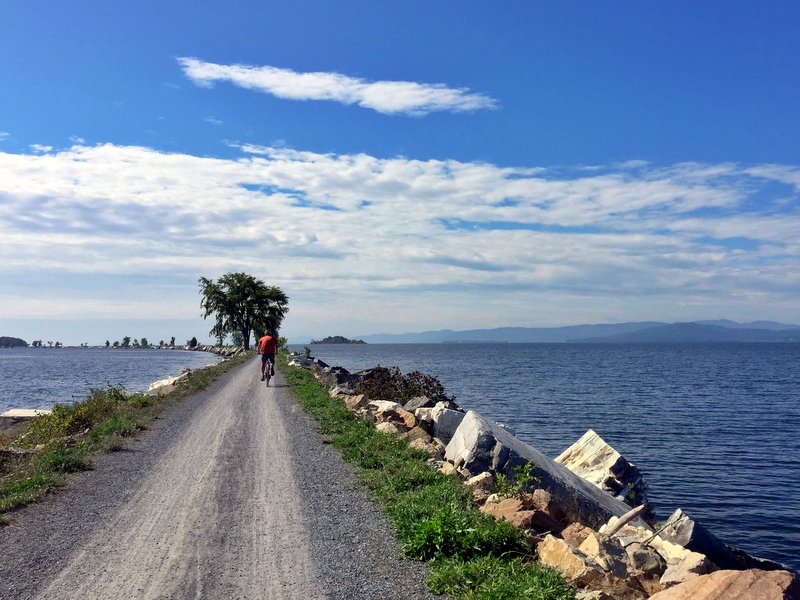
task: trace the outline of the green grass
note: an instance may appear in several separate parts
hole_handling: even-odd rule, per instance
[[[138,434],[167,407],[178,402],[189,394],[204,388],[220,374],[252,358],[253,351],[238,357],[194,372],[172,392],[163,396],[129,395],[120,388],[112,387],[102,390],[94,390],[85,400],[69,404],[56,404],[50,414],[36,417],[11,439],[0,440],[11,448],[28,451],[15,453],[4,453],[0,462],[0,525],[8,523],[2,513],[35,501],[63,484],[65,474],[92,469],[91,457],[100,453],[122,449],[127,439]]]
[[[434,593],[448,595],[456,599],[532,599],[565,600],[574,598],[573,592],[554,570],[542,567],[532,559],[531,551],[521,531],[505,521],[498,522],[480,512],[459,480],[453,476],[446,476],[426,464],[427,454],[409,449],[408,443],[376,431],[373,425],[347,410],[341,400],[329,397],[326,386],[317,381],[309,371],[288,366],[286,356],[281,354],[277,359],[293,394],[308,413],[319,421],[319,430],[341,453],[343,458],[355,466],[360,480],[370,491],[394,527],[405,556],[410,559],[427,561],[432,573],[429,585]]]

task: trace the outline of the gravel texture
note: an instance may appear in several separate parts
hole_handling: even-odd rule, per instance
[[[70,477],[65,489],[40,503],[9,514],[12,524],[0,529],[0,599],[38,598],[256,598],[407,599],[434,598],[426,589],[426,566],[402,559],[391,527],[357,483],[352,470],[331,446],[321,443],[314,420],[305,415],[289,394],[279,373],[268,389],[258,380],[255,360],[224,374],[206,390],[190,396],[164,413],[151,429],[123,450],[97,458],[94,470]]]

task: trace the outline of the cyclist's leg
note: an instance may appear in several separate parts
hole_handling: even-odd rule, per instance
[[[261,380],[265,380],[265,370],[267,361],[267,357],[265,353],[260,355],[261,361]]]

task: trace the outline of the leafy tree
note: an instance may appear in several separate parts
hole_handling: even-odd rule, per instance
[[[174,347],[175,345],[175,336],[172,336],[170,339],[169,345],[170,347]]]
[[[187,344],[186,344],[188,347],[193,349],[197,347],[198,343],[197,339],[193,336],[191,340],[187,340]]]
[[[129,348],[130,346],[131,341],[131,337],[129,336],[124,336],[123,339],[121,346],[124,348]]]
[[[142,337],[140,341],[140,345],[145,348],[149,347],[149,343],[146,337]]]
[[[109,340],[106,340],[105,345],[106,348],[109,348],[110,344],[111,345]]]
[[[113,344],[113,347],[116,348],[120,347],[120,343],[119,341],[115,341]]]
[[[203,277],[199,279],[202,297],[201,304],[204,319],[211,315],[215,315],[215,325],[209,333],[215,337],[240,332],[245,350],[249,350],[252,333],[260,333],[268,329],[276,335],[282,321],[288,311],[288,297],[279,287],[267,286],[264,282],[244,273],[227,273],[216,281]]]

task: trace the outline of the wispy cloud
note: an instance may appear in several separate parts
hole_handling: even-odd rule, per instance
[[[0,131],[0,141],[2,141],[9,138],[10,136],[11,135],[7,132]]]
[[[712,316],[796,320],[800,271],[800,191],[783,183],[796,181],[797,167],[682,164],[663,169],[635,163],[564,173],[463,162],[323,154],[271,147],[242,146],[243,156],[234,160],[162,153],[147,148],[105,145],[23,155],[0,153],[0,274],[6,282],[23,276],[51,290],[52,274],[124,278],[148,275],[147,289],[116,290],[125,302],[111,302],[105,289],[58,289],[60,301],[87,315],[185,316],[197,314],[196,278],[238,269],[253,273],[288,291],[296,314],[312,327],[313,319],[330,320],[331,314],[350,315],[356,305],[363,332],[388,329],[414,311],[419,327],[455,327],[482,314],[482,326],[526,324],[525,315],[537,310],[536,324],[661,317],[668,308],[676,319]],[[8,287],[0,295],[7,316],[35,316],[48,307]],[[269,256],[273,269],[263,273],[264,256]],[[175,281],[183,282],[183,292],[175,293]],[[173,300],[162,302],[167,288]]]
[[[324,72],[301,73],[271,66],[223,65],[202,61],[198,59],[182,57],[177,59],[187,77],[197,85],[210,86],[216,82],[225,81],[244,88],[257,90],[280,98],[294,100],[327,100],[349,105],[354,104],[386,114],[402,114],[419,116],[438,111],[463,112],[497,108],[497,101],[483,94],[471,93],[467,88],[452,88],[442,84],[433,84],[402,81],[369,81],[336,73]]]

